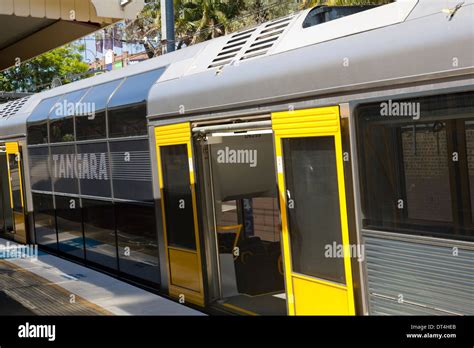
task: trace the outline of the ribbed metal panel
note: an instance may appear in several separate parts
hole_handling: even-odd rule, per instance
[[[150,155],[149,151],[128,151],[130,158],[129,162],[124,161],[124,152],[111,152],[112,166],[112,178],[115,180],[146,181],[152,181],[151,166]]]
[[[455,314],[474,315],[474,251],[458,246],[458,256],[453,256],[453,246],[445,246],[384,238],[364,235],[369,297],[369,313],[373,315],[438,315]],[[403,301],[399,303],[402,295]]]

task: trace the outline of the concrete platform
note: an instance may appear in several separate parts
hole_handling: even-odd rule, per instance
[[[124,282],[86,267],[40,251],[37,259],[31,258],[8,258],[0,252],[0,265],[9,272],[14,271],[11,276],[19,272],[23,272],[31,278],[36,276],[37,286],[48,286],[53,287],[57,290],[62,290],[68,300],[73,294],[76,301],[87,307],[88,312],[83,313],[83,308],[78,311],[78,315],[165,315],[205,315],[200,312]],[[28,292],[24,292],[21,296],[17,290],[14,300],[28,307]],[[75,315],[65,309],[70,307],[65,305],[64,298],[58,299],[58,308],[64,308],[64,315]],[[19,244],[0,238],[0,246],[9,244],[13,248]],[[35,311],[31,306],[36,306],[30,303],[30,310],[36,314],[43,315],[42,311]],[[22,279],[16,279],[26,286],[34,286],[31,284],[25,284],[26,280]],[[8,297],[8,289],[0,289],[5,292]],[[35,290],[30,290],[32,297]],[[3,311],[0,307],[0,316]],[[46,293],[45,296],[53,297]],[[38,296],[38,290],[35,295]]]

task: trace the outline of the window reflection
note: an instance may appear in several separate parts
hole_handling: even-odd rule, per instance
[[[401,128],[401,137],[405,178],[405,186],[407,201],[407,219],[433,220],[448,222],[452,221],[452,211],[447,149],[446,124],[443,122],[421,124]]]
[[[164,71],[164,68],[128,77],[114,94],[108,105],[109,137],[127,137],[147,134],[147,125],[146,118],[147,114],[146,103],[146,99],[152,84],[156,82]]]
[[[75,140],[74,127],[74,122],[73,117],[77,114],[81,114],[86,109],[80,101],[86,92],[85,88],[82,90],[76,91],[66,94],[63,98],[53,105],[50,115],[50,143],[63,142],[71,142]]]
[[[33,111],[28,119],[27,123],[28,145],[39,144],[43,144],[48,143],[48,126],[47,121],[51,110],[56,103],[59,99],[59,97],[55,97],[46,99],[39,103],[39,104]]]
[[[81,103],[86,106],[89,110],[93,110],[93,115],[76,115],[75,119],[76,125],[76,137],[78,141],[85,140],[106,138],[106,122],[105,111],[109,98],[120,84],[122,80],[111,81],[111,82],[95,86],[86,94]]]
[[[86,252],[86,260],[111,269],[117,269],[117,254],[115,228],[115,213],[114,206],[111,202],[88,200],[83,200],[83,209],[84,229]]]
[[[58,237],[58,242],[59,250],[72,256],[83,259],[84,257],[84,243],[82,227],[82,215],[79,198],[60,196],[55,196],[56,206],[56,213]]]
[[[116,208],[117,232],[119,255],[119,262],[120,272],[135,277],[147,280],[151,282],[158,283],[160,279],[159,272],[158,247],[156,232],[154,207],[147,205],[117,203]]]
[[[420,113],[417,117],[399,116],[381,116],[381,103],[361,105],[357,111],[357,130],[358,134],[362,207],[364,215],[363,228],[390,231],[401,233],[470,240],[473,238],[472,217],[473,210],[472,179],[472,138],[474,134],[470,120],[474,114],[473,93],[462,93],[397,101],[392,101],[392,105],[398,103],[405,105],[419,104]]]
[[[5,152],[0,152],[0,210],[0,232],[7,235],[13,231],[13,213],[11,207],[10,193],[9,182],[7,156]]]
[[[469,182],[470,189],[471,215],[471,220],[474,224],[474,121],[470,120],[465,122],[466,151],[467,163],[467,167]]]
[[[57,242],[56,227],[54,205],[52,195],[38,194],[34,193],[33,196],[34,222],[36,237],[36,242],[42,246],[53,249],[57,249]]]
[[[192,195],[190,186],[189,167],[187,145],[160,146],[163,180],[163,198],[165,206],[167,239],[168,245],[187,249],[196,250],[195,230],[192,203]]]
[[[48,163],[49,155],[49,147],[45,146],[43,147],[38,147],[29,149],[29,166],[31,187],[33,190],[48,191],[52,191],[51,177],[50,170]]]

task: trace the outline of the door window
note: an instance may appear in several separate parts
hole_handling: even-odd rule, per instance
[[[342,243],[342,237],[335,149],[334,137],[330,136],[322,137],[298,138],[283,139],[283,148],[285,167],[288,220],[293,271],[299,273],[340,283],[345,283],[344,264],[343,258],[334,257],[335,255],[328,255],[327,251],[337,249]]]

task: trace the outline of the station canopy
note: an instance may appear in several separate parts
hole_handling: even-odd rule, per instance
[[[0,71],[15,65],[16,62],[23,62],[43,53],[85,36],[121,20],[134,18],[144,6],[145,0],[4,0],[0,0]]]

